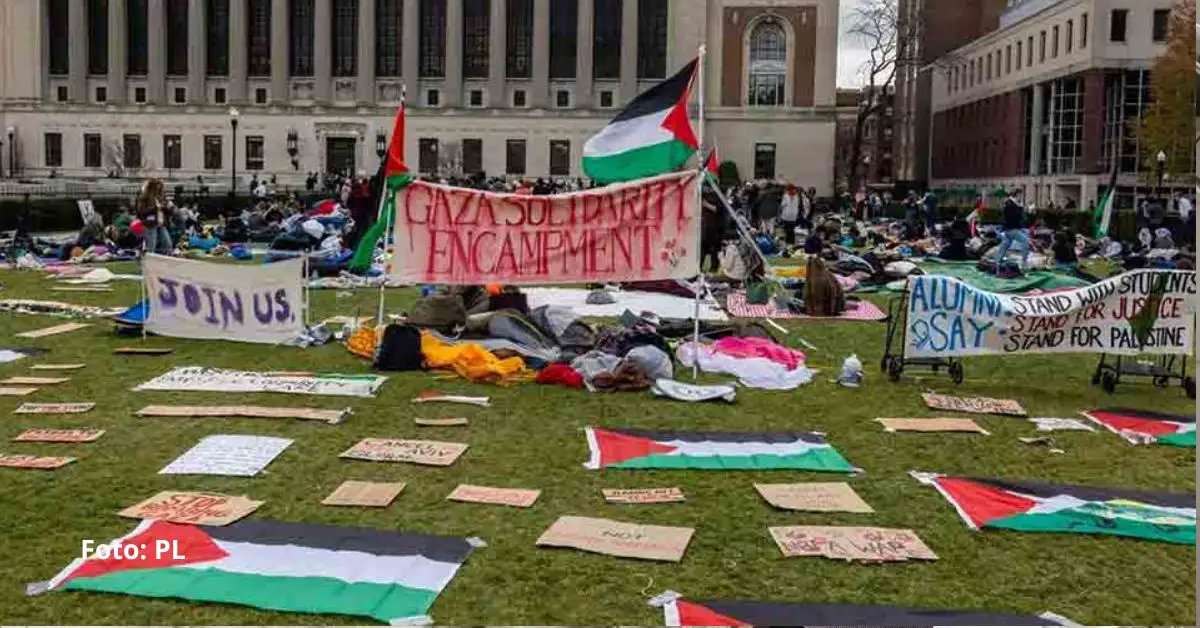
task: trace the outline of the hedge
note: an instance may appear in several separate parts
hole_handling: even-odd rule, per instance
[[[26,227],[30,232],[56,232],[77,230],[83,225],[75,198],[60,197],[56,198],[32,198],[26,199],[0,198],[0,230],[8,231],[16,229],[19,221],[28,209],[29,218]],[[196,205],[203,219],[212,221],[231,207],[240,209],[254,204],[256,199],[248,195],[238,195],[231,204],[227,194],[216,194],[207,196],[191,197],[185,196],[186,202]],[[122,206],[132,207],[133,199],[122,196],[98,196],[91,199],[96,210],[108,224]]]
[[[1038,223],[1052,229],[1057,229],[1064,226],[1071,228],[1076,233],[1091,237],[1094,230],[1092,215],[1088,211],[1065,210],[1050,211],[1040,210],[1035,213]],[[1110,231],[1112,237],[1124,240],[1132,240],[1136,238],[1137,231],[1136,222],[1136,212],[1132,209],[1114,211]],[[973,207],[938,205],[939,220],[948,222],[960,215],[965,216],[973,211]],[[1002,208],[985,208],[980,219],[980,224],[997,224],[1002,222]],[[904,219],[905,207],[900,202],[889,205],[886,212],[889,218]]]

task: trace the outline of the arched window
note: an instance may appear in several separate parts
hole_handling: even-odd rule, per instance
[[[787,37],[783,28],[775,20],[767,20],[754,27],[750,37],[749,48],[749,92],[748,105],[753,106],[781,106],[785,104],[785,88],[788,68],[787,63]]]

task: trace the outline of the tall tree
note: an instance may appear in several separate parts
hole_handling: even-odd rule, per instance
[[[1166,52],[1155,62],[1151,77],[1152,103],[1148,108],[1141,125],[1142,158],[1146,168],[1153,171],[1157,166],[1157,156],[1160,151],[1166,155],[1165,171],[1178,181],[1186,177],[1190,182],[1194,177],[1195,166],[1196,110],[1196,73],[1199,68],[1196,57],[1196,6],[1193,0],[1177,0],[1171,11]]]

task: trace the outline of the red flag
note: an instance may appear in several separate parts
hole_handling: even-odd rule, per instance
[[[704,170],[715,177],[719,176],[719,163],[716,145],[710,151],[704,165]]]
[[[403,99],[396,116],[384,166],[384,179],[393,187],[402,182],[406,183],[410,176],[410,169],[406,164],[404,158],[406,111]]]

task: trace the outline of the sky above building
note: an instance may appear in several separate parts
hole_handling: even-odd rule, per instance
[[[865,43],[859,38],[848,36],[847,31],[851,28],[853,20],[853,13],[856,7],[862,4],[865,0],[841,0],[840,5],[837,87],[861,87],[863,82],[859,71],[869,58]]]

